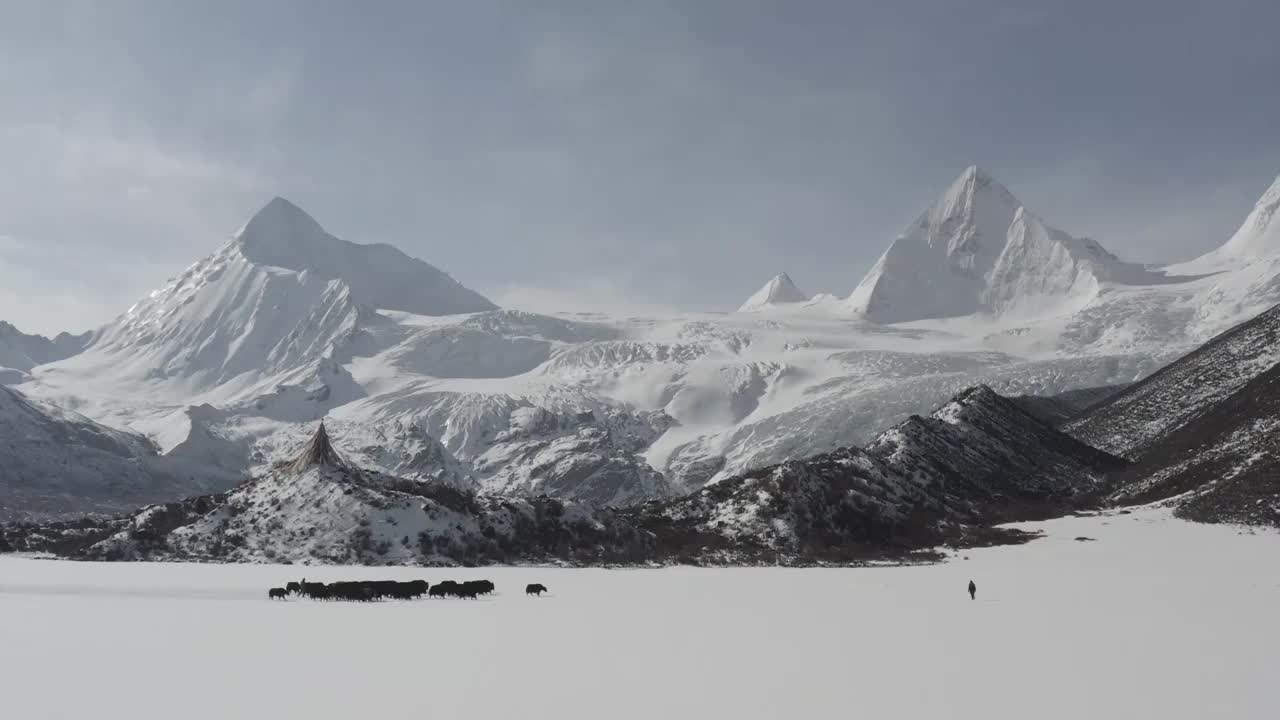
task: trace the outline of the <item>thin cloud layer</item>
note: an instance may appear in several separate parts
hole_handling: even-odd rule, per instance
[[[1181,260],[1222,242],[1280,169],[1280,99],[1268,92],[1280,54],[1270,34],[1280,20],[1280,6],[1245,0],[1181,7],[1167,3],[1035,2],[787,3],[723,1],[694,3],[403,3],[368,9],[303,1],[174,6],[146,3],[26,3],[9,9],[0,36],[0,157],[0,234],[20,240],[0,244],[0,315],[30,331],[82,330],[106,321],[223,240],[274,194],[290,197],[337,235],[359,242],[391,242],[504,303],[542,309],[616,306],[601,288],[625,288],[626,306],[729,311],[782,268],[807,288],[847,293],[898,231],[968,164],[981,163],[1055,226],[1097,239],[1122,256],[1146,262]]]

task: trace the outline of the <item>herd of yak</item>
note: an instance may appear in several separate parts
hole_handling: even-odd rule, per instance
[[[460,583],[450,580],[431,585],[424,580],[402,581],[343,581],[328,583],[307,582],[304,578],[301,582],[290,582],[283,588],[278,587],[269,589],[268,598],[286,600],[292,595],[317,600],[374,601],[386,599],[399,600],[411,600],[423,597],[440,598],[450,597],[472,599],[492,593],[495,588],[494,583],[488,580],[474,580]],[[526,594],[539,596],[548,589],[543,585],[534,583],[526,586]]]

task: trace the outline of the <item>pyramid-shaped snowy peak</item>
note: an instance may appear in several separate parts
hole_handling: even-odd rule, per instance
[[[259,210],[235,236],[241,254],[252,263],[300,272],[306,271],[322,277],[340,279],[351,289],[358,302],[380,309],[396,310],[425,315],[445,315],[478,312],[496,309],[496,305],[430,264],[407,255],[391,245],[351,243],[331,235],[312,217],[292,202],[277,196]]]
[[[1038,314],[1058,312],[1083,302],[1097,293],[1103,280],[1133,281],[1149,279],[1141,268],[1120,261],[1092,240],[1077,238],[1051,227],[1025,209],[1007,189],[978,167],[972,165],[961,174],[930,209],[899,235],[855,289],[847,301],[851,309],[877,322],[891,323],[976,314]]]
[[[782,304],[803,303],[810,299],[804,292],[797,288],[787,273],[783,272],[773,277],[738,308],[739,312],[748,312],[760,310]]]

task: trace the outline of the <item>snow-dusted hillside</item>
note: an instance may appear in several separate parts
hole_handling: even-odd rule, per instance
[[[914,417],[883,434],[865,450],[849,448],[732,477],[685,496],[617,510],[545,498],[524,499],[475,494],[438,481],[403,479],[356,467],[335,450],[323,423],[294,459],[227,493],[194,501],[149,506],[134,514],[94,525],[54,524],[15,530],[4,541],[12,548],[57,550],[72,557],[342,563],[443,564],[554,560],[569,562],[781,562],[850,561],[899,556],[941,544],[978,544],[1018,539],[989,527],[992,522],[1058,513],[1076,506],[1100,485],[1105,474],[1123,467],[1124,461],[1088,447],[1026,414],[1014,403],[982,386],[962,392],[927,418]]]
[[[1066,425],[1065,429],[1074,436],[1096,447],[1133,458],[1142,458],[1150,446],[1233,395],[1249,383],[1280,363],[1280,307],[1275,307],[1231,329],[1149,377],[1091,409],[1082,417]]]
[[[1134,458],[1135,466],[1115,479],[1114,499],[1123,502],[1145,502],[1179,496],[1179,512],[1193,519],[1280,525],[1280,454],[1276,447],[1276,434],[1280,429],[1280,310],[1279,306],[1227,332],[1131,388],[1090,408],[1082,417],[1066,425],[1066,430],[1084,441]]]
[[[978,382],[1005,394],[1045,394],[1133,382],[1280,299],[1280,249],[1269,245],[1271,201],[1265,196],[1242,230],[1251,239],[1223,258],[1157,270],[1118,260],[1096,243],[1048,227],[988,175],[971,167],[889,250],[850,298],[805,300],[786,277],[761,290],[766,311],[623,317],[589,314],[540,315],[491,305],[429,266],[382,247],[357,246],[332,237],[292,204],[272,201],[233,239],[101,330],[82,354],[33,368],[20,389],[111,426],[144,434],[177,461],[215,465],[230,472],[262,472],[304,444],[316,419],[328,418],[344,453],[365,465],[412,478],[433,478],[504,494],[543,494],[613,505],[676,494],[758,468],[864,443],[876,434]]]
[[[196,494],[235,482],[237,478],[211,467],[190,467],[159,455],[154,445],[144,437],[111,429],[76,414],[28,398],[11,388],[0,388],[0,521],[61,514],[89,509],[118,512],[150,502]]]

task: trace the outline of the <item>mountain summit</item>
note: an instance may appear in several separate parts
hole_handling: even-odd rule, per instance
[[[277,196],[260,209],[234,237],[242,255],[253,263],[340,279],[350,287],[357,301],[379,309],[398,310],[424,315],[447,315],[494,310],[496,305],[429,264],[409,256],[392,246],[383,244],[362,245],[342,240],[326,232],[318,222],[294,203]]]
[[[1169,272],[1195,273],[1210,272],[1246,265],[1257,259],[1280,257],[1280,177],[1277,177],[1271,186],[1264,192],[1239,228],[1223,245],[1193,260],[1169,268]]]
[[[787,273],[783,272],[773,277],[737,309],[741,312],[747,312],[756,311],[780,304],[800,303],[808,301],[809,297],[795,285]]]
[[[939,200],[893,242],[847,300],[852,309],[878,322],[891,323],[983,313],[1027,315],[1073,309],[1095,296],[1102,281],[1152,279],[1143,269],[1120,261],[1092,240],[1075,237],[1051,227],[1027,210],[1010,191],[977,166],[968,167],[949,187]]]

